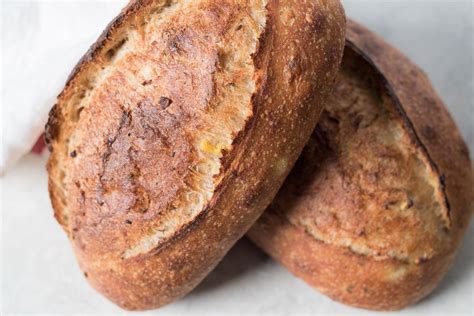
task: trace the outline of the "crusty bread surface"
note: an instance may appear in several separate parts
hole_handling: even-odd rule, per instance
[[[249,228],[272,200],[307,141],[320,115],[324,102],[332,89],[342,56],[345,28],[344,12],[338,0],[194,0],[134,0],[114,20],[75,68],[51,112],[46,129],[46,140],[52,152],[48,164],[50,194],[56,217],[70,238],[81,268],[91,284],[111,300],[125,309],[139,310],[159,307],[187,294],[209,273],[231,247]]]
[[[253,241],[293,273],[331,298],[354,306],[377,310],[396,310],[416,302],[431,292],[450,267],[473,211],[472,196],[473,181],[468,150],[447,110],[422,71],[398,51],[368,30],[349,20],[345,53],[335,90],[310,141],[274,201],[248,234]]]

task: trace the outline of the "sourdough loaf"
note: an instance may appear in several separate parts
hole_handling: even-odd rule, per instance
[[[416,302],[431,292],[448,270],[459,246],[473,210],[473,181],[468,151],[453,120],[423,72],[403,55],[365,28],[353,22],[349,22],[345,52],[335,91],[328,103],[320,121],[301,157],[272,204],[248,234],[253,241],[297,276],[333,299],[355,306],[378,310],[395,310]]]
[[[75,68],[51,112],[46,129],[46,139],[52,152],[48,164],[50,194],[56,217],[70,239],[83,273],[95,288],[123,308],[137,310],[159,307],[188,293],[208,274],[230,248],[251,226],[271,201],[309,138],[333,85],[342,56],[346,20],[339,0],[220,0],[134,0],[114,20]]]

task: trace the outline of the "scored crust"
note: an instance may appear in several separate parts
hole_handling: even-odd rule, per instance
[[[206,275],[258,217],[274,196],[307,140],[319,116],[324,99],[329,95],[342,54],[345,25],[344,13],[338,0],[315,1],[237,0],[213,1],[156,1],[138,0],[130,3],[112,23],[74,70],[51,113],[46,130],[46,138],[52,152],[48,165],[50,193],[56,217],[70,238],[82,269],[93,286],[122,307],[129,309],[143,309],[161,306],[189,292]]]
[[[472,213],[472,181],[469,158],[466,147],[449,115],[423,73],[399,52],[356,23],[349,21],[345,54],[335,91],[309,143],[273,203],[249,233],[251,239],[295,274],[332,298],[351,305],[373,309],[399,309],[420,299],[430,292],[449,268]]]

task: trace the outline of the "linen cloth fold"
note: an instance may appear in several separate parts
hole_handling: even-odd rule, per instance
[[[4,174],[21,156],[29,152],[42,133],[46,122],[48,113],[74,65],[87,50],[106,26],[127,2],[123,0],[113,1],[8,1],[2,3],[0,13],[1,39],[0,44],[1,74],[0,85],[1,105],[0,134],[1,143],[0,160],[0,174]]]

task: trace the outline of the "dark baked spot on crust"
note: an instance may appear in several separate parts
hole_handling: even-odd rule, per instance
[[[306,274],[317,274],[320,272],[318,271],[314,271],[313,267],[306,262],[297,257],[294,257],[292,261],[292,264],[296,266],[298,269],[299,270],[303,271]]]
[[[446,183],[445,176],[443,175],[442,174],[439,178],[440,182],[443,187],[445,187]]]
[[[79,201],[80,205],[84,206],[85,200],[85,192],[84,190],[80,190],[80,196]]]
[[[55,104],[52,108],[49,113],[48,121],[45,127],[45,135],[44,133],[45,142],[47,145],[49,151],[52,152],[52,142],[58,137],[60,130],[60,124],[58,104]]]
[[[428,95],[424,95],[423,97],[422,95],[422,101],[424,104],[424,106],[429,107],[430,112],[440,112],[440,110],[438,107],[432,106],[437,103],[436,102],[433,97]],[[416,71],[419,72],[420,72],[420,70]]]
[[[284,69],[284,74],[288,83],[291,84],[295,81],[295,79],[299,77],[303,72],[301,59],[297,56],[289,60],[285,68]]]
[[[182,270],[186,265],[188,262],[184,256],[182,257],[178,256],[174,258],[168,263],[168,269],[172,271],[178,272]]]
[[[168,47],[170,51],[174,53],[179,52],[179,47],[177,42],[175,41],[171,41],[169,42],[168,43]]]
[[[429,258],[423,257],[424,256],[417,258],[415,261],[416,264],[421,264],[426,263],[430,261]]]
[[[107,163],[111,154],[112,154],[113,150],[112,146],[116,141],[121,132],[126,126],[130,124],[131,120],[131,115],[129,111],[123,111],[117,131],[114,135],[108,137],[106,141],[106,149],[103,155],[102,156],[102,160],[103,164]],[[103,172],[100,178],[101,180],[103,176]]]
[[[84,109],[84,107],[79,107],[76,111],[73,117],[72,118],[73,121],[77,122],[80,118],[81,114]]]
[[[123,45],[127,42],[127,38],[124,38],[116,43],[114,46],[107,50],[106,54],[105,52],[105,57],[108,61],[112,60]]]
[[[346,292],[351,293],[352,293],[355,287],[355,285],[351,284],[346,287]]]
[[[188,34],[192,31],[186,28],[184,29],[170,29],[166,30],[164,35],[167,39],[167,47],[170,52],[174,54],[183,54],[192,48],[192,35]]]
[[[264,48],[268,49],[271,46],[270,43],[273,39],[271,35],[271,25],[273,25],[272,17],[270,15],[268,18],[267,24],[264,30],[260,36],[258,40],[257,45],[255,52],[251,56],[253,60],[256,69],[260,69],[264,67],[266,62],[269,62],[265,59]],[[254,99],[252,99],[252,104],[257,104]],[[252,98],[258,98],[255,94]],[[255,114],[255,109],[253,109],[253,110]]]
[[[263,187],[263,183],[258,185],[257,186],[257,187],[249,192],[245,198],[244,203],[245,206],[250,207],[254,205],[259,199],[259,197],[263,196],[263,192],[262,191]]]
[[[424,137],[425,137],[430,140],[435,140],[437,137],[437,133],[435,129],[430,125],[426,125],[424,126],[423,126],[421,131]]]
[[[151,133],[156,136],[161,140],[163,145],[168,148],[172,147],[168,136],[160,130],[159,124],[156,124],[159,117],[157,114],[157,109],[152,100],[146,99],[139,103],[137,108],[133,110],[134,116],[138,119],[141,129],[147,134]],[[161,109],[163,109],[163,105],[167,105],[166,108],[172,103],[172,99],[164,100],[168,98],[160,97],[159,101]]]
[[[159,102],[161,109],[165,110],[167,108],[171,105],[173,101],[169,98],[165,97],[161,96],[163,97],[160,97]]]
[[[132,210],[136,212],[144,213],[148,212],[150,200],[149,202],[149,196],[146,190],[133,179],[132,182],[135,188],[133,192],[135,196],[135,202],[132,208]]]
[[[315,10],[311,13],[307,13],[307,19],[309,23],[310,21],[310,29],[314,32],[319,33],[327,29],[327,18],[322,12],[318,10]]]

